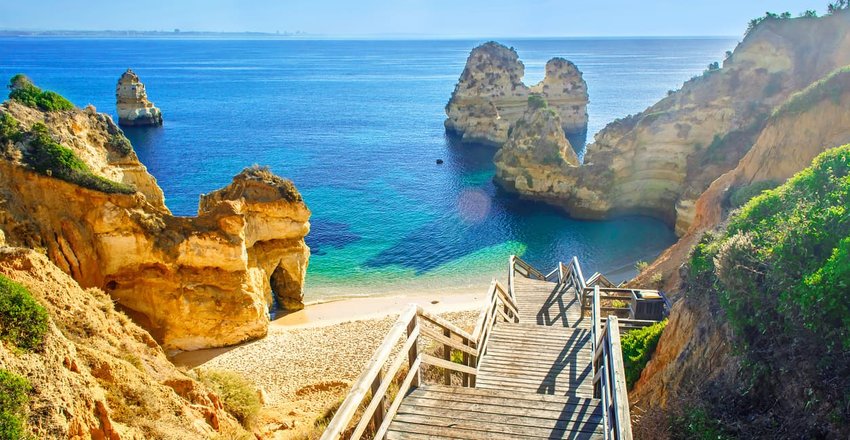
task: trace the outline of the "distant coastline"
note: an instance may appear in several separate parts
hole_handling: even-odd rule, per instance
[[[176,29],[171,31],[107,30],[0,30],[0,37],[64,37],[87,38],[170,38],[205,39],[227,38],[248,39],[283,39],[307,37],[312,35],[301,31],[291,32],[287,31],[279,32],[223,32],[201,31],[184,31]]]

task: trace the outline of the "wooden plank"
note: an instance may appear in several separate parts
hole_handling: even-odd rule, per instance
[[[437,393],[463,395],[485,397],[497,397],[514,399],[518,401],[526,401],[537,402],[541,405],[554,404],[562,404],[569,402],[577,401],[577,398],[566,396],[557,396],[537,394],[518,394],[511,391],[489,390],[483,390],[475,388],[466,388],[448,387],[441,385],[427,385],[416,390],[417,393]],[[593,401],[599,403],[598,399],[593,399]]]
[[[444,345],[447,345],[454,349],[476,356],[478,355],[478,350],[468,346],[464,345],[459,341],[454,340],[431,328],[423,326],[420,330],[422,334],[427,336]]]
[[[587,406],[582,406],[567,408],[560,414],[545,413],[531,409],[526,409],[523,414],[498,413],[504,407],[488,407],[487,405],[463,404],[448,406],[442,408],[431,403],[424,405],[409,404],[405,401],[404,414],[414,414],[418,416],[452,418],[459,422],[466,421],[490,423],[494,425],[508,425],[520,427],[532,427],[552,429],[560,428],[566,430],[572,425],[580,425],[585,424],[596,427],[594,431],[601,430],[602,413]]]
[[[472,340],[472,335],[441,317],[426,310],[421,307],[417,306],[417,315],[445,329],[449,330],[456,335]]]
[[[491,434],[503,434],[523,436],[536,436],[554,438],[561,438],[571,432],[580,432],[592,434],[601,433],[601,426],[597,423],[572,423],[568,422],[550,428],[502,423],[493,423],[488,421],[462,420],[447,416],[423,416],[411,414],[404,414],[398,413],[397,421],[429,426],[453,433],[455,430],[476,431],[488,434],[478,438],[491,438]]]
[[[455,371],[463,373],[467,373],[473,375],[477,375],[477,370],[473,368],[442,359],[441,359],[424,353],[420,354],[420,358],[423,363],[446,369]]]
[[[617,318],[612,316],[607,323],[612,361],[609,365],[611,365],[614,373],[613,393],[614,401],[612,402],[617,420],[617,438],[620,440],[632,440],[630,412],[628,398],[627,387],[624,373],[625,371],[622,354],[619,332],[617,326]]]
[[[404,421],[397,421],[393,423],[393,438],[400,434],[422,436],[427,436],[427,438],[439,438],[443,436],[449,435],[451,439],[470,440],[479,440],[483,439],[500,440],[521,440],[527,438],[542,438],[505,434],[494,433],[450,427],[433,426],[432,424],[411,423]]]

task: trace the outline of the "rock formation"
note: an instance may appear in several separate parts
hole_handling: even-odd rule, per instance
[[[189,350],[233,344],[266,335],[273,291],[283,306],[292,310],[302,307],[301,297],[309,250],[302,239],[308,232],[310,212],[291,183],[259,168],[244,170],[228,187],[202,198],[198,217],[173,217],[164,206],[161,191],[136,157],[130,145],[114,140],[119,132],[109,118],[90,109],[48,114],[10,101],[0,106],[0,117],[14,120],[22,134],[0,140],[5,153],[0,162],[0,225],[11,244],[44,250],[54,263],[85,287],[102,288],[169,349]],[[32,166],[36,138],[34,133],[40,122],[50,137],[81,160],[86,172],[70,180],[51,169],[41,172]],[[128,190],[112,191],[108,189],[123,184],[133,185],[139,191]]]
[[[249,435],[223,407],[220,397],[173,366],[150,335],[114,308],[112,298],[97,289],[83,290],[78,283],[38,252],[22,248],[0,247],[0,274],[24,286],[36,301],[46,309],[49,321],[43,347],[31,352],[22,352],[5,343],[0,344],[0,367],[28,380],[32,388],[28,396],[29,421],[25,425],[32,439],[124,439],[157,438],[206,439],[227,432]]]
[[[119,79],[116,90],[117,107],[117,111],[119,118],[119,124],[129,126],[155,126],[162,125],[163,121],[161,112],[153,103],[148,100],[144,84],[140,80],[138,76],[129,68]]]
[[[505,189],[532,198],[545,199],[569,192],[574,182],[563,178],[566,174],[562,169],[579,166],[578,157],[564,134],[561,119],[557,111],[547,105],[541,96],[530,98],[530,104],[523,117],[514,124],[507,142],[499,149],[495,157],[496,172],[495,181]]]
[[[564,177],[575,181],[570,193],[549,201],[563,208],[574,217],[598,219],[625,213],[643,213],[653,215],[673,224],[680,235],[687,231],[694,218],[696,200],[716,178],[735,167],[757,139],[774,109],[790,96],[837,68],[850,64],[850,30],[848,13],[818,19],[767,20],[751,32],[723,64],[723,68],[710,71],[685,83],[683,87],[641,113],[613,122],[595,136],[595,142],[588,146],[583,166],[566,169],[569,175]]]
[[[529,95],[535,93],[542,95],[560,115],[563,129],[570,133],[586,131],[587,121],[586,107],[588,102],[587,87],[581,73],[574,64],[562,58],[554,58],[547,63],[545,80],[530,88],[523,83],[524,67],[515,50],[494,42],[488,42],[472,50],[446,109],[447,118],[445,122],[446,129],[462,136],[463,141],[499,145],[506,143],[510,126],[521,118],[526,109]]]

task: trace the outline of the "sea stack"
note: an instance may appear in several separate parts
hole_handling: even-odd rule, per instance
[[[523,116],[527,109],[529,95],[538,94],[549,102],[552,109],[558,112],[564,129],[568,133],[579,133],[586,130],[588,97],[587,86],[578,67],[564,58],[554,58],[547,63],[545,80],[529,88],[523,83],[524,65],[519,59],[516,51],[496,42],[488,42],[473,49],[446,108],[447,118],[444,123],[447,131],[459,134],[464,142],[489,144],[499,146],[507,142],[510,127]]]
[[[539,95],[531,95],[528,101],[528,108],[522,117],[513,126],[507,142],[500,148],[495,157],[496,173],[495,180],[504,189],[532,199],[556,199],[562,195],[571,191],[575,181],[568,176],[564,169],[579,167],[579,158],[562,130],[563,122],[555,108],[551,106]]]
[[[117,108],[119,119],[119,124],[126,126],[158,126],[163,124],[161,112],[153,103],[148,100],[144,84],[140,80],[138,76],[129,68],[121,77],[118,82],[116,90]]]

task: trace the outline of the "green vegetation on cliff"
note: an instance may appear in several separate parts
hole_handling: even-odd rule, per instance
[[[10,99],[17,101],[25,105],[45,111],[50,111],[71,110],[75,108],[73,104],[65,98],[55,92],[49,91],[45,91],[34,85],[30,79],[22,74],[17,74],[10,79],[10,83],[8,87],[11,91],[9,95]]]
[[[689,263],[686,295],[693,297],[716,295],[735,336],[735,342],[742,358],[741,381],[744,390],[725,390],[731,393],[724,405],[735,398],[746,403],[738,404],[752,414],[724,414],[740,421],[749,416],[747,429],[760,431],[743,431],[744,436],[765,435],[785,423],[793,422],[801,437],[847,437],[850,418],[850,263],[850,145],[824,152],[807,168],[776,189],[765,191],[748,202],[729,221],[725,231],[707,234],[692,252]],[[783,408],[775,407],[779,400]]]
[[[801,114],[827,99],[838,105],[842,95],[846,90],[850,90],[850,66],[845,66],[834,71],[822,79],[813,83],[804,89],[790,96],[788,100],[775,109],[772,116],[776,118],[786,115],[793,114]]]
[[[28,394],[32,388],[26,379],[6,370],[0,368],[0,439],[9,440],[16,440],[26,438],[23,426],[23,421],[25,414],[26,405],[29,399]]]
[[[35,123],[28,134],[29,142],[29,148],[24,155],[25,162],[37,172],[64,180],[91,189],[107,193],[134,194],[136,189],[128,185],[112,181],[93,174],[87,165],[70,149],[61,145],[51,137],[46,126],[41,123]]]
[[[46,310],[36,301],[25,287],[0,274],[0,341],[9,343],[19,349],[27,351],[35,350],[41,347],[48,327],[48,318]]]
[[[641,373],[651,358],[654,352],[663,331],[668,321],[665,320],[644,328],[631,331],[623,335],[621,343],[624,361],[626,379],[628,388],[631,389],[640,377]]]

